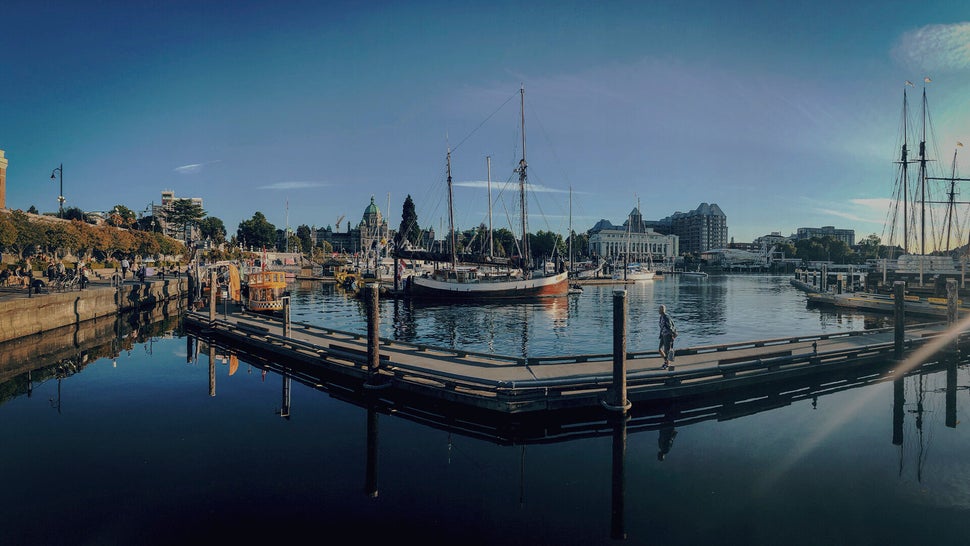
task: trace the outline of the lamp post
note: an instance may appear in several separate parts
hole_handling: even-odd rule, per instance
[[[60,183],[58,200],[59,202],[59,218],[63,218],[63,204],[65,200],[63,193],[63,164],[60,164],[58,168],[52,169],[51,180],[55,180],[55,172]]]

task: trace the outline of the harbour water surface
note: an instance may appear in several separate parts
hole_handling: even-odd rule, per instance
[[[291,543],[299,540],[371,543],[414,538],[428,544],[965,544],[970,528],[970,434],[966,428],[970,373],[964,363],[885,381],[875,377],[699,407],[657,407],[620,422],[607,419],[552,423],[520,432],[417,413],[376,397],[370,403],[325,386],[286,379],[260,363],[230,358],[220,347],[213,361],[179,332],[122,346],[115,358],[91,359],[74,373],[36,374],[29,391],[23,374],[3,383],[0,413],[1,460],[7,471],[0,493],[0,544],[106,544]],[[887,326],[886,318],[811,309],[782,276],[715,276],[703,281],[674,278],[628,286],[630,351],[656,348],[656,306],[665,303],[677,322],[683,346]],[[556,303],[491,306],[439,306],[381,302],[381,336],[511,355],[608,353],[611,348],[613,286],[600,286]],[[306,282],[294,284],[293,320],[364,332],[361,304],[325,284]]]

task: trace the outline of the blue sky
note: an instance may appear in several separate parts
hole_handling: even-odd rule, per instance
[[[602,217],[619,224],[637,203],[648,220],[695,209],[702,202],[718,204],[728,216],[729,236],[740,243],[777,230],[787,236],[799,227],[832,225],[882,236],[894,178],[904,81],[911,80],[910,103],[916,106],[925,76],[941,163],[948,165],[957,141],[970,139],[970,8],[959,2],[417,2],[45,2],[5,1],[0,20],[0,144],[8,159],[7,208],[57,210],[57,184],[50,181],[51,170],[63,162],[66,205],[104,211],[119,203],[142,211],[167,188],[184,197],[203,197],[207,213],[222,219],[230,232],[259,210],[278,227],[333,225],[340,216],[356,224],[372,196],[396,229],[405,195],[413,196],[421,226],[447,227],[445,153],[451,145],[457,227],[468,228],[488,220],[486,155],[492,158],[493,225],[506,227],[513,212],[512,170],[518,158],[518,89],[525,87],[527,154],[534,191],[529,204],[531,230],[568,231],[585,231]]]

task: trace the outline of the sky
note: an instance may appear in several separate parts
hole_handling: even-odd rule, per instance
[[[168,189],[180,197],[202,197],[207,214],[222,219],[230,235],[258,210],[278,227],[356,225],[372,199],[396,230],[406,196],[413,198],[421,227],[448,228],[446,157],[450,148],[456,227],[466,230],[490,220],[496,229],[517,224],[515,167],[521,155],[520,88],[524,93],[530,231],[583,232],[603,218],[620,225],[637,205],[647,221],[694,210],[702,203],[717,204],[726,214],[730,241],[747,242],[769,233],[793,234],[799,227],[831,226],[884,237],[898,157],[903,91],[914,109],[925,86],[940,165],[949,166],[957,142],[970,139],[970,5],[961,2],[559,1],[424,2],[68,1],[7,0],[0,9],[0,147],[8,158],[6,207],[57,211],[58,182],[49,177],[62,164],[65,206],[104,211],[120,204],[142,213]]]

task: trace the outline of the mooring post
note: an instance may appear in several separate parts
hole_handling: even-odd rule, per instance
[[[626,290],[620,289],[613,292],[613,365],[611,394],[613,399],[600,401],[607,410],[625,412],[631,407],[631,403],[627,400],[626,369],[626,321],[627,309]]]
[[[950,325],[954,324],[958,319],[958,284],[957,280],[952,278],[946,280],[947,304],[947,324]]]
[[[283,304],[283,313],[284,317],[283,326],[283,337],[289,337],[290,335],[291,324],[290,315],[290,296],[282,296]]]
[[[210,273],[210,289],[209,312],[209,319],[210,323],[215,321],[216,315],[216,299],[217,289],[216,285],[217,281],[217,273],[215,269],[212,269]]]
[[[902,358],[905,334],[904,321],[905,298],[904,294],[905,288],[905,281],[895,281],[893,286],[894,290],[894,357],[898,359]]]
[[[378,378],[380,362],[379,347],[379,310],[378,306],[379,296],[379,283],[368,283],[365,287],[365,298],[367,309],[367,332],[368,336],[367,349],[368,379],[366,383],[367,386],[378,386]]]

